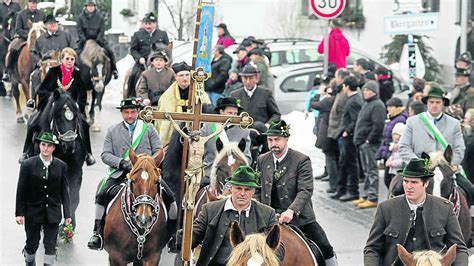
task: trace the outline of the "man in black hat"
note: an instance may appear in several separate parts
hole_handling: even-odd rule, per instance
[[[53,265],[56,257],[56,243],[59,225],[63,217],[65,225],[71,223],[69,192],[68,192],[67,169],[67,164],[52,155],[59,142],[54,134],[48,132],[44,132],[34,140],[39,142],[40,154],[27,159],[21,164],[18,182],[16,198],[16,209],[15,214],[17,224],[25,226],[26,236],[26,244],[23,250],[25,258],[26,265],[35,265],[35,256],[38,248],[41,235],[41,231],[43,231],[43,241],[45,252],[44,261],[44,265]]]
[[[135,87],[137,75],[140,71],[144,71],[146,68],[146,63],[148,58],[153,51],[160,50],[166,50],[169,43],[169,41],[167,33],[157,28],[157,18],[153,12],[151,12],[146,14],[142,21],[143,25],[132,37],[130,47],[130,53],[135,60],[135,64],[133,67],[132,72],[129,78],[128,83],[129,96],[134,96],[135,92]]]
[[[397,173],[403,178],[403,187],[406,194],[384,201],[378,205],[373,224],[364,251],[364,265],[370,266],[381,265],[403,265],[398,257],[396,243],[404,246],[408,252],[427,250],[433,250],[437,252],[445,251],[450,246],[456,243],[457,247],[456,261],[452,265],[468,265],[468,253],[458,221],[453,211],[453,204],[448,200],[433,196],[426,193],[429,181],[434,174],[428,170],[428,160],[414,158],[409,161],[405,168]]]
[[[222,23],[221,23],[216,26],[215,26],[217,31],[218,37],[218,39],[216,45],[221,45],[225,48],[227,48],[235,43],[235,40],[231,35],[228,30],[226,24]]]
[[[250,146],[251,142],[249,134],[249,130],[242,130],[239,126],[229,125],[216,137],[206,142],[205,147],[204,160],[205,164],[204,169],[204,175],[201,181],[201,187],[209,184],[211,176],[215,176],[216,169],[212,167],[216,157],[221,150],[227,145],[231,143],[238,143],[238,146],[241,152],[240,157],[250,165],[252,161],[252,157],[250,151]],[[216,107],[214,110],[221,115],[234,116],[238,116],[243,109],[237,99],[229,97],[218,99]],[[206,123],[201,130],[203,136],[209,136],[222,126],[218,123]]]
[[[14,39],[10,45],[9,50],[6,57],[6,66],[5,71],[4,80],[9,80],[9,72],[12,70],[14,62],[16,62],[18,56],[18,52],[23,43],[27,40],[30,27],[28,24],[28,22],[36,23],[41,22],[45,19],[46,15],[42,10],[37,9],[38,0],[29,0],[26,9],[19,12],[17,18],[16,18]]]
[[[158,102],[158,111],[167,112],[187,112],[189,88],[191,77],[191,67],[185,61],[173,64],[172,68],[175,73],[175,81],[161,96]],[[159,120],[157,122],[157,126],[163,146],[168,144],[174,129],[173,128],[169,121]],[[203,104],[210,104],[211,102],[206,92],[203,92]]]
[[[4,34],[4,37],[8,39],[10,41],[13,37],[15,26],[17,15],[21,10],[21,6],[16,2],[14,2],[10,0],[3,0],[0,4],[0,25],[2,25],[2,29]]]
[[[269,207],[252,199],[257,188],[259,188],[258,179],[258,175],[253,169],[248,166],[241,166],[226,180],[231,186],[231,196],[223,199],[205,204],[194,223],[193,229],[192,246],[194,248],[202,244],[200,255],[196,265],[204,265],[223,266],[227,264],[229,258],[233,248],[230,242],[230,224],[235,221],[239,223],[245,235],[256,233],[263,233],[272,227],[276,222],[275,211]],[[180,237],[182,231],[181,229],[178,233]],[[181,242],[178,236],[178,246]]]
[[[143,72],[138,82],[136,95],[141,98],[142,98],[144,105],[150,106],[151,105],[156,106],[161,96],[166,90],[175,80],[174,76],[174,72],[171,68],[166,65],[169,60],[168,56],[165,50],[154,52],[150,58],[152,68],[149,69]]]
[[[60,51],[65,48],[68,47],[75,49],[76,45],[72,40],[71,35],[65,31],[59,29],[57,19],[52,15],[47,15],[43,23],[46,25],[47,32],[43,34],[36,40],[35,45],[31,50],[35,56],[37,61],[35,63],[39,62],[44,56],[46,56],[55,51]]]
[[[259,72],[254,65],[249,65],[244,67],[240,75],[244,84],[243,88],[238,89],[232,92],[230,96],[239,99],[241,105],[250,115],[254,120],[254,121],[263,123],[269,126],[271,121],[280,119],[281,114],[271,91],[256,85],[259,79]]]
[[[470,82],[471,70],[470,64],[468,68],[460,68],[456,67],[455,77],[454,81],[455,85],[451,97],[451,105],[459,105],[465,113],[469,109],[474,107],[474,86],[473,88]]]
[[[263,134],[267,136],[268,147],[270,151],[259,156],[257,160],[257,169],[260,173],[260,182],[263,186],[255,193],[255,198],[262,203],[266,204],[275,209],[276,213],[280,214],[279,223],[290,223],[295,225],[300,228],[307,237],[317,244],[323,254],[327,266],[338,265],[333,248],[329,242],[323,229],[316,220],[311,200],[313,193],[313,178],[311,161],[309,157],[299,152],[288,147],[288,141],[290,136],[289,127],[284,120],[277,120],[272,122],[268,131]]]
[[[232,57],[225,53],[224,46],[222,45],[217,45],[213,50],[214,56],[211,62],[211,68],[212,74],[210,79],[205,82],[205,90],[208,94],[212,102],[215,106],[218,98],[222,97],[226,82],[229,76],[228,73],[231,67],[232,61]]]
[[[85,3],[84,8],[77,20],[77,26],[76,26],[78,37],[77,44],[80,51],[82,50],[84,46],[86,41],[90,39],[95,40],[98,44],[104,48],[106,52],[108,57],[110,58],[112,74],[114,76],[114,80],[118,78],[118,72],[116,67],[116,63],[115,56],[108,44],[104,36],[105,28],[105,23],[104,19],[101,14],[97,11],[96,6],[96,0],[90,0]]]
[[[103,163],[109,166],[106,177],[101,184],[96,196],[95,214],[94,233],[88,243],[89,249],[99,250],[103,248],[102,231],[102,223],[105,211],[106,198],[109,188],[123,182],[126,178],[127,173],[133,168],[128,156],[130,148],[134,149],[136,154],[145,153],[153,157],[162,147],[159,136],[154,127],[145,123],[138,118],[138,109],[142,106],[133,98],[129,98],[121,101],[121,105],[115,108],[120,110],[123,121],[110,127],[105,138],[103,149],[101,156]],[[169,219],[176,221],[176,212],[173,195],[166,184],[161,180],[160,184],[165,188],[166,195],[164,199],[168,209],[172,209],[169,213]],[[169,222],[168,226],[174,226],[173,222]],[[171,231],[176,230],[171,228]]]

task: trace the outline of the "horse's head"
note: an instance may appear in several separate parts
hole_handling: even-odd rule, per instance
[[[43,22],[41,21],[39,22],[37,22],[31,23],[30,29],[28,35],[27,41],[27,45],[30,47],[34,44],[41,34],[46,32],[46,28]],[[27,21],[30,22],[32,21]]]
[[[274,251],[280,246],[280,227],[278,224],[274,225],[267,235],[261,234],[253,234],[245,236],[240,227],[237,221],[231,224],[230,235],[230,241],[233,248],[228,264],[228,265],[247,266],[266,266],[281,265]]]
[[[140,228],[145,229],[150,227],[157,218],[160,208],[162,208],[160,196],[160,192],[158,189],[159,182],[161,177],[161,173],[158,167],[161,163],[164,154],[162,150],[153,157],[146,154],[141,154],[137,156],[134,151],[130,148],[129,158],[133,165],[132,169],[128,175],[128,178],[131,190],[132,201],[132,217]]]
[[[45,109],[42,123],[44,128],[49,128],[50,131],[58,137],[63,153],[68,154],[73,154],[76,150],[76,138],[83,135],[82,123],[82,119],[78,104],[75,102],[67,92],[59,92],[57,89],[53,94],[53,96]]]
[[[451,265],[454,261],[456,257],[456,251],[457,245],[453,244],[448,250],[444,256],[443,256],[438,253],[434,251],[425,251],[415,252],[414,254],[410,254],[402,245],[398,244],[397,245],[398,256],[405,266],[415,266],[419,265],[434,266],[446,266]]]
[[[43,56],[40,63],[40,69],[39,67],[41,81],[43,81],[46,76],[46,75],[51,68],[57,66],[61,64],[61,58],[60,60],[61,55],[61,51],[59,50],[54,50],[49,53]]]
[[[437,196],[441,196],[447,198],[451,192],[453,187],[455,178],[455,174],[458,170],[457,166],[451,164],[453,156],[453,152],[451,146],[448,145],[444,152],[440,151],[433,152],[428,155],[426,153],[422,153],[421,157],[426,160],[429,160],[429,170],[434,172],[435,176],[433,178],[433,195]]]
[[[96,41],[92,40],[88,40],[85,44],[83,50],[80,55],[81,62],[85,65],[90,69],[90,76],[94,89],[98,93],[102,93],[105,87],[106,80],[108,75],[110,75],[110,60],[105,53],[105,49],[100,46]]]
[[[210,188],[213,193],[219,191],[219,184],[223,184],[225,179],[226,178],[232,175],[235,170],[240,166],[244,165],[248,165],[247,159],[244,153],[246,143],[245,139],[242,138],[239,143],[229,143],[225,145],[222,142],[219,137],[216,141],[217,154],[212,167],[210,179]]]

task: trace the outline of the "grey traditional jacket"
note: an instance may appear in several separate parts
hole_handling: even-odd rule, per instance
[[[423,121],[418,116],[414,116],[407,119],[405,131],[400,140],[399,144],[401,157],[405,163],[408,163],[410,159],[421,157],[422,152],[428,153],[442,150],[441,146],[431,131]],[[464,157],[465,145],[459,121],[445,114],[442,117],[436,125],[446,140],[453,150],[453,158],[452,163],[456,165],[460,165]]]
[[[223,241],[229,241],[229,239],[224,239],[224,237],[229,229],[230,230],[231,221],[224,211],[225,203],[227,199],[222,199],[222,200],[211,202],[204,205],[202,210],[194,222],[192,244],[193,249],[202,243],[202,247],[200,255],[196,265],[207,265],[212,261]],[[248,217],[245,220],[245,224],[241,228],[246,229],[244,234],[261,233],[276,223],[276,215],[273,209],[256,201],[252,200]],[[245,215],[243,212],[241,215]]]
[[[398,256],[396,244],[404,245],[410,228],[410,208],[404,195],[379,203],[364,251],[364,266],[387,266],[391,265],[398,260]],[[457,243],[457,252],[456,259],[453,265],[468,265],[468,252],[464,242],[460,227],[457,219],[453,212],[453,206],[448,200],[433,196],[427,195],[422,212],[427,242],[431,249],[438,252],[447,247]]]
[[[243,138],[246,143],[245,148],[243,152],[246,158],[248,165],[253,161],[251,156],[250,149],[251,142],[249,134],[249,130],[243,130],[238,126],[234,125],[224,130],[229,142],[239,143]],[[202,179],[206,179],[210,178],[213,164],[217,154],[218,154],[216,147],[216,137],[206,142],[205,146],[204,161],[206,164],[204,168],[205,174]],[[207,136],[213,133],[212,124],[214,123],[206,123],[201,130],[203,136]],[[216,128],[219,129],[221,125],[216,125]]]
[[[104,163],[109,166],[117,169],[110,177],[113,178],[119,178],[124,171],[119,169],[118,168],[123,155],[132,144],[132,138],[130,137],[129,130],[123,121],[115,125],[109,127],[104,143],[101,158]],[[137,155],[143,153],[144,153],[154,156],[162,147],[160,139],[153,125],[149,125],[136,149],[134,150]],[[137,138],[136,134],[140,134],[141,131],[138,124],[133,134]],[[137,120],[137,123],[145,123],[141,120]]]
[[[269,152],[259,156],[257,160],[257,169],[260,173],[260,179],[261,189],[257,189],[254,197],[261,202],[270,206],[271,202],[272,186],[276,185],[282,211],[289,209],[294,210],[295,216],[292,223],[298,226],[305,225],[316,221],[312,205],[311,198],[313,194],[313,178],[311,161],[309,157],[295,150],[288,149],[288,152],[283,160],[279,164],[278,175],[280,176],[274,183],[273,180],[274,169],[275,167],[273,154]]]

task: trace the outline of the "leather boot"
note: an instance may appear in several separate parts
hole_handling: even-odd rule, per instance
[[[167,230],[171,237],[168,243],[168,252],[173,253],[178,253],[179,251],[179,250],[176,243],[176,232],[177,220],[168,220],[167,223]]]
[[[25,258],[25,265],[28,266],[36,266],[35,258],[35,254],[28,254],[24,248],[23,250],[23,254]]]
[[[96,161],[94,157],[91,153],[88,153],[85,158],[86,165],[89,166],[90,166],[96,163]]]
[[[93,235],[90,239],[87,245],[88,245],[88,248],[94,250],[102,250],[103,248],[102,228],[102,219],[96,219],[94,223],[94,228]]]

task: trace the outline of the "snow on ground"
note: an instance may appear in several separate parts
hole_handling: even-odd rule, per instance
[[[301,152],[305,154],[311,158],[313,169],[313,174],[316,175],[322,173],[325,164],[324,160],[324,156],[322,152],[314,146],[316,138],[312,131],[314,124],[314,120],[312,116],[309,116],[306,120],[304,113],[299,111],[292,111],[294,112],[282,116],[282,119],[286,121],[290,126],[290,130],[289,147]],[[128,55],[117,62],[117,68],[119,72],[119,78],[116,80],[112,79],[108,86],[107,86],[103,103],[108,106],[117,106],[122,98],[123,83],[127,71],[133,66],[134,62],[132,55]]]

